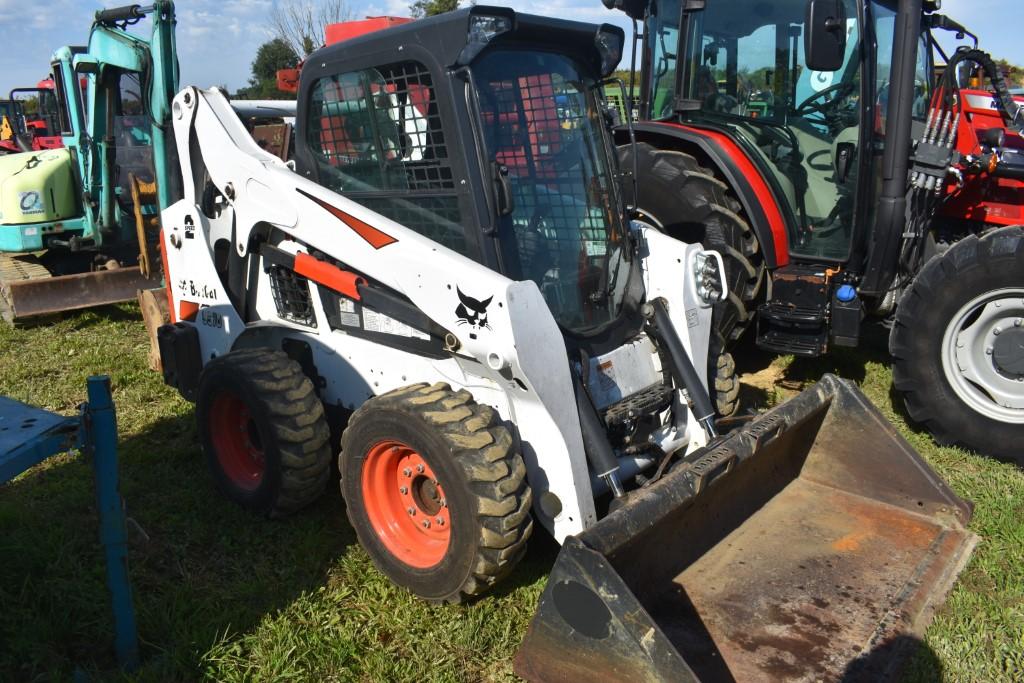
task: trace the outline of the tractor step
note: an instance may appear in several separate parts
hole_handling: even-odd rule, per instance
[[[138,290],[153,288],[154,282],[144,277],[137,266],[57,276],[52,275],[38,259],[31,255],[15,255],[1,254],[0,259],[0,316],[9,323],[18,324],[63,312],[134,300]]]
[[[757,333],[757,347],[776,353],[813,357],[823,355],[829,348],[829,305],[831,296],[828,270],[818,265],[793,264],[779,269],[772,276],[772,299],[758,308]]]

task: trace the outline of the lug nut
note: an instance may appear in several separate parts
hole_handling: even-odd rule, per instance
[[[416,472],[422,474],[425,470],[425,469],[423,464],[418,464],[416,467]]]
[[[399,490],[402,495],[407,495],[408,493],[408,488],[404,486],[401,486]]]
[[[410,468],[407,467],[403,469],[403,475],[407,477],[411,477],[412,472]]]
[[[993,334],[998,336],[1001,332],[1001,328],[998,328],[998,327],[993,330]]]
[[[442,507],[446,507],[447,505],[446,498],[442,497],[440,500],[440,504]]]
[[[1015,327],[1019,327],[1023,325],[1024,323],[1024,319],[1019,318],[1015,320],[1014,325]]]
[[[425,519],[422,522],[422,526],[426,529],[428,529],[430,526],[430,521]]]
[[[409,507],[407,508],[407,512],[410,516],[414,516],[415,514],[415,508],[413,507]]]
[[[437,525],[442,526],[444,525],[444,519],[440,516],[435,518],[435,523],[436,521]]]

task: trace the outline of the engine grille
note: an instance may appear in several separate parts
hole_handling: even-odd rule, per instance
[[[317,327],[308,280],[288,268],[278,265],[272,265],[269,272],[272,294],[279,316],[285,320],[314,328]]]

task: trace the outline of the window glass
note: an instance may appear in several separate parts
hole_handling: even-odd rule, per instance
[[[130,213],[132,209],[130,190],[130,174],[134,175],[142,182],[153,182],[155,177],[153,168],[152,129],[150,118],[143,96],[140,75],[136,72],[125,71],[120,73],[116,84],[117,94],[113,115],[117,181],[119,189],[119,200],[124,210]]]
[[[404,62],[371,69],[342,73],[317,80],[312,90],[306,130],[307,142],[313,153],[321,184],[456,251],[466,253],[467,248],[459,201],[432,82],[427,68],[418,62]]]
[[[764,161],[797,223],[790,228],[790,248],[795,254],[841,260],[847,256],[853,231],[856,173],[860,136],[860,34],[857,22],[857,4],[852,0],[843,0],[845,11],[846,53],[843,65],[836,71],[825,72],[808,69],[804,52],[806,0],[781,0],[771,3],[752,0],[708,3],[706,9],[692,15],[694,37],[689,44],[688,97],[701,104],[693,118],[728,128]]]
[[[665,0],[654,5],[657,13],[648,18],[645,32],[650,42],[648,47],[651,55],[650,94],[652,117],[656,119],[669,116],[673,113],[677,62],[676,52],[679,36],[680,0]]]
[[[480,105],[481,126],[488,157],[498,168],[495,185],[504,184],[512,201],[499,229],[507,276],[514,278],[536,281],[558,323],[581,334],[617,318],[623,301],[628,271],[612,166],[596,96],[596,83],[568,56],[553,53],[494,49],[482,55],[472,67]]]
[[[67,136],[75,134],[72,128],[68,102],[66,96],[63,73],[61,68],[61,64],[57,63],[53,65],[53,77],[55,88],[55,93],[58,104],[58,112],[60,135]]]

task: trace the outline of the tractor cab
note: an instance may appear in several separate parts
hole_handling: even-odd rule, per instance
[[[592,338],[623,316],[632,272],[625,220],[601,89],[602,81],[619,62],[624,36],[619,28],[522,15],[504,9],[476,7],[472,12],[452,13],[372,33],[326,47],[306,62],[301,75],[296,161],[299,172],[361,204],[511,278],[536,281],[560,325],[569,334]]]
[[[704,10],[681,12],[680,0],[660,0],[651,4],[646,21],[646,56],[652,67],[645,71],[644,102],[651,120],[675,117],[678,110],[695,125],[723,131],[748,154],[763,173],[785,216],[791,257],[844,263],[850,258],[859,226],[871,225],[877,197],[875,185],[885,144],[885,120],[896,18],[894,2],[845,0],[810,4],[806,0],[706,2]],[[827,3],[834,23],[825,34],[834,42],[835,61],[826,68],[811,63],[805,50],[813,19],[809,6],[822,10]],[[912,105],[914,116],[923,123],[927,113],[930,60],[927,33],[921,33]],[[680,21],[685,25],[685,40],[680,42]],[[870,180],[862,189],[860,179]]]

